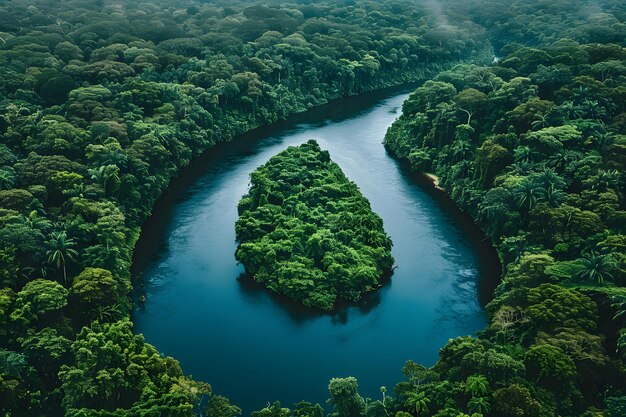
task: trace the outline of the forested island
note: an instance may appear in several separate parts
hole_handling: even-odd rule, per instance
[[[626,291],[624,164],[626,129],[625,4],[619,0],[367,1],[361,0],[301,2],[185,1],[21,0],[0,2],[0,412],[7,416],[189,416],[234,417],[242,412],[207,384],[184,374],[175,358],[165,357],[131,330],[131,256],[142,225],[159,197],[182,167],[219,142],[337,98],[413,81],[426,81],[404,105],[403,114],[384,139],[387,148],[417,171],[435,172],[454,201],[474,218],[500,253],[505,268],[503,279],[487,308],[490,324],[477,338],[459,337],[440,349],[440,359],[431,369],[409,361],[403,370],[406,379],[374,401],[359,395],[355,378],[332,379],[329,388],[332,417],[487,416],[622,416],[626,414]],[[278,403],[251,414],[255,417],[322,417],[322,406],[302,402],[288,410]]]
[[[331,310],[339,301],[358,301],[363,293],[380,287],[383,274],[389,274],[394,262],[391,253],[391,240],[384,230],[382,219],[372,211],[369,203],[355,184],[347,179],[338,165],[331,160],[328,152],[320,149],[318,143],[312,140],[298,147],[290,147],[272,158],[264,165],[251,174],[250,190],[241,200],[238,207],[240,217],[236,224],[237,239],[240,243],[236,253],[237,259],[244,264],[247,272],[270,289],[310,307]]]

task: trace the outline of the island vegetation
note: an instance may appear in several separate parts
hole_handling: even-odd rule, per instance
[[[375,402],[359,395],[355,378],[332,379],[329,388],[332,417],[487,416],[622,416],[626,414],[625,355],[626,332],[624,180],[626,71],[625,66],[626,12],[623,0],[555,0],[375,1],[361,0],[301,2],[184,1],[24,0],[0,2],[0,412],[6,416],[189,416],[234,417],[242,411],[203,383],[184,375],[176,359],[164,357],[134,332],[129,319],[132,251],[143,221],[178,170],[215,143],[340,97],[412,81],[430,79],[412,95],[386,139],[388,149],[418,171],[433,171],[458,205],[473,216],[497,248],[505,266],[504,277],[487,309],[491,324],[478,338],[458,337],[441,349],[440,360],[430,369],[409,361],[403,370],[406,379]],[[276,403],[252,414],[256,417],[322,417],[323,407],[303,402],[288,410]]]
[[[389,274],[393,265],[390,237],[384,232],[382,219],[371,210],[370,203],[360,192],[356,184],[348,180],[338,165],[331,160],[328,152],[321,149],[315,140],[299,146],[290,147],[276,155],[251,174],[250,190],[240,201],[238,207],[240,217],[236,224],[236,235],[239,243],[235,256],[258,283],[307,306],[331,311],[340,301],[358,301],[363,293],[380,287],[383,274]]]

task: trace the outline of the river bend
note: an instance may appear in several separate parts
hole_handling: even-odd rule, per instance
[[[287,407],[302,399],[323,403],[327,397],[327,384],[331,377],[357,376],[362,395],[378,399],[380,385],[391,387],[402,379],[401,368],[408,358],[432,366],[439,350],[449,338],[472,334],[486,325],[486,316],[479,301],[478,280],[481,254],[452,211],[441,207],[394,158],[387,154],[381,142],[387,129],[398,116],[408,93],[395,91],[341,100],[272,127],[257,130],[210,150],[174,181],[148,221],[136,250],[134,266],[136,295],[144,294],[147,301],[132,312],[136,330],[160,351],[179,360],[184,372],[211,383],[215,392],[226,396],[249,412],[277,399]],[[247,192],[249,173],[287,146],[300,144],[315,138],[370,201],[373,209],[384,219],[384,227],[394,242],[393,253],[397,266],[390,283],[358,305],[345,307],[332,314],[319,314],[302,309],[238,277],[244,270],[233,257],[236,247],[234,226],[239,198]]]

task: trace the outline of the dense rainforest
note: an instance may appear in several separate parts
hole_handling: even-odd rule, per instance
[[[434,173],[457,205],[476,220],[497,249],[506,271],[487,309],[491,322],[478,339],[460,338],[443,347],[440,360],[431,372],[436,372],[436,379],[426,376],[418,387],[400,384],[396,394],[417,392],[430,401],[431,412],[467,402],[467,410],[500,415],[581,415],[588,404],[600,405],[603,398],[613,411],[607,415],[624,415],[624,393],[626,378],[624,359],[626,352],[626,210],[624,187],[626,168],[626,50],[620,44],[582,44],[566,38],[532,47],[514,43],[502,47],[498,64],[487,67],[463,64],[441,73],[416,90],[404,104],[402,115],[388,131],[384,142],[389,151],[408,162],[412,170]],[[503,396],[523,402],[516,405],[502,403]],[[443,385],[451,389],[444,395]]]
[[[130,263],[140,227],[171,178],[201,152],[240,133],[342,96],[421,79],[459,61],[487,59],[492,53],[483,28],[467,20],[459,21],[452,38],[422,6],[408,3],[346,2],[316,2],[271,7],[243,2],[193,2],[27,1],[0,2],[0,168],[0,367],[0,404],[8,415],[187,415],[210,388],[185,377],[175,359],[161,358],[156,350],[132,333],[129,317]]]
[[[335,417],[433,415],[535,416],[626,415],[624,352],[626,319],[624,205],[626,7],[621,0],[387,1],[246,2],[242,1],[80,1],[13,0],[0,2],[0,411],[7,416],[234,416],[242,412],[203,383],[184,375],[175,359],[165,357],[134,333],[129,319],[132,251],[143,222],[177,171],[216,143],[340,97],[408,82],[430,79],[412,95],[386,139],[387,148],[418,171],[434,171],[457,204],[473,216],[497,248],[505,266],[504,277],[487,309],[491,324],[478,338],[461,337],[442,347],[439,362],[429,369],[409,361],[403,371],[406,378],[379,402],[361,398],[354,378],[332,379],[328,388]],[[254,413],[253,417],[323,416],[323,407],[303,402],[288,410],[276,404]]]
[[[240,216],[236,224],[236,235],[239,243],[236,256],[256,282],[261,282],[268,288],[310,307],[331,311],[341,301],[359,301],[363,293],[379,288],[384,274],[389,274],[394,262],[391,252],[392,242],[384,230],[382,219],[371,210],[370,203],[360,192],[356,184],[348,180],[338,165],[331,160],[328,151],[322,150],[314,139],[298,147],[290,147],[272,158],[251,174],[250,190],[239,202],[238,209]]]

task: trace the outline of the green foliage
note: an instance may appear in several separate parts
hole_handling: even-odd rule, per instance
[[[27,283],[22,290],[18,292],[15,301],[15,309],[11,314],[11,320],[22,322],[26,324],[51,314],[58,313],[67,305],[67,300],[68,292],[63,286],[56,282],[43,279],[36,279]]]
[[[479,0],[428,2],[325,1],[262,5],[248,2],[106,2],[22,0],[0,4],[0,354],[0,411],[3,415],[134,416],[191,416],[198,398],[208,394],[208,387],[181,377],[176,361],[162,358],[129,330],[128,315],[131,253],[141,225],[172,177],[195,157],[218,142],[340,97],[431,77],[404,103],[403,114],[385,138],[387,148],[417,169],[435,173],[454,200],[480,223],[504,260],[506,275],[489,307],[490,323],[479,343],[463,337],[443,348],[441,359],[432,370],[406,366],[407,380],[397,386],[399,400],[372,403],[359,413],[373,416],[417,414],[415,405],[403,406],[412,391],[433,415],[456,416],[469,411],[495,415],[583,415],[584,408],[605,399],[607,415],[623,415],[625,331],[623,315],[614,314],[607,299],[626,284],[624,176],[626,160],[626,118],[624,108],[624,3],[618,0],[586,1]],[[368,253],[377,263],[358,267],[348,261],[356,253],[328,256],[329,232],[312,233],[295,219],[284,227],[302,232],[298,246],[266,244],[250,255],[258,265],[273,255],[295,256],[282,270],[296,293],[320,277],[311,261],[326,266],[350,297],[357,298],[362,288],[378,283],[380,262],[391,265],[385,250]],[[572,389],[566,394],[542,375],[542,388],[520,377],[525,348],[536,346],[555,346],[574,361],[578,372]],[[463,387],[469,376],[485,375],[494,393],[470,398]],[[321,408],[301,402],[293,411],[272,405],[265,413],[321,417]],[[364,246],[385,247],[383,233],[363,233]],[[233,415],[235,406],[216,398],[216,412]],[[284,194],[254,196],[277,208]],[[520,384],[500,386],[508,369]],[[314,303],[331,306],[335,299],[319,293]],[[556,284],[576,287],[590,295],[558,289]],[[492,60],[492,48],[500,61],[488,67],[476,65]],[[353,395],[348,410],[360,409],[358,395]],[[376,219],[349,227],[376,228]],[[351,236],[337,233],[341,245]],[[306,198],[329,197],[312,192]],[[348,270],[354,280],[342,282]],[[303,206],[289,206],[296,215]],[[329,186],[328,194],[343,191]],[[568,361],[556,354],[559,365]]]
[[[428,393],[432,414],[447,415],[458,410],[510,416],[541,415],[581,415],[607,392],[617,397],[626,390],[623,355],[610,366],[612,354],[626,351],[626,334],[621,307],[606,309],[614,295],[622,292],[625,282],[622,237],[626,202],[623,189],[626,160],[622,157],[625,107],[623,65],[614,61],[625,58],[623,42],[612,29],[602,31],[597,20],[575,20],[585,15],[583,3],[551,1],[540,4],[515,0],[506,5],[490,1],[489,11],[478,1],[463,2],[458,7],[484,24],[499,22],[490,28],[499,59],[488,67],[460,65],[443,72],[411,94],[403,106],[403,113],[386,134],[385,145],[391,153],[409,162],[412,170],[432,172],[457,205],[475,219],[495,246],[503,265],[503,278],[487,308],[491,323],[478,339],[456,338],[441,349],[438,363],[431,369],[440,379],[464,385],[465,399],[454,395],[431,395],[439,384],[430,381],[422,386],[408,381],[398,384],[397,391]],[[600,5],[607,22],[624,20],[611,13],[624,7],[608,0]],[[565,19],[542,16],[544,6]]]
[[[488,381],[486,377],[482,375],[474,375],[467,378],[466,383],[465,389],[467,393],[469,393],[474,397],[480,397],[487,394],[489,391],[489,386]]]
[[[469,401],[467,406],[470,412],[477,413],[481,415],[487,415],[491,410],[491,405],[489,399],[486,397],[474,397]]]
[[[381,275],[389,272],[393,264],[390,239],[384,231],[381,218],[371,211],[369,203],[360,193],[357,186],[348,180],[337,165],[331,161],[327,151],[322,151],[314,140],[297,147],[291,147],[275,156],[251,174],[250,190],[239,202],[240,217],[236,224],[236,234],[240,244],[235,255],[256,281],[264,283],[269,289],[285,295],[307,306],[329,310],[340,300],[357,301],[362,293],[380,287]]]
[[[550,284],[543,284],[538,287],[530,289],[528,293],[528,312],[531,318],[535,323],[538,329],[552,329],[560,327],[575,328],[579,328],[585,330],[594,330],[597,322],[597,308],[594,302],[588,297],[578,291],[564,288]]]
[[[605,401],[607,405],[607,417],[615,417],[626,414],[626,397],[622,396],[623,397],[608,397]]]
[[[301,401],[295,404],[294,409],[282,408],[280,402],[275,402],[260,410],[251,412],[251,415],[255,417],[324,417],[324,409],[318,404],[314,404],[305,401]],[[224,414],[213,414],[213,416],[227,416],[231,415],[228,411]]]
[[[272,405],[262,409],[263,410],[255,411],[251,412],[251,417],[289,417],[290,413],[290,409],[281,407],[280,402],[276,401]]]
[[[11,210],[14,210],[24,212],[30,209],[33,202],[33,195],[29,191],[22,189],[11,189],[0,191],[0,207]],[[4,188],[10,188],[9,186]]]
[[[112,304],[115,300],[122,299],[130,289],[126,283],[120,280],[115,278],[111,272],[100,268],[87,268],[74,278],[70,291],[70,297],[79,305],[80,311],[87,311]]]
[[[130,408],[137,402],[141,403],[160,398],[164,394],[175,391],[182,392],[186,384],[178,365],[172,358],[164,358],[152,347],[144,343],[143,338],[132,333],[132,324],[126,320],[115,323],[102,325],[95,323],[88,327],[83,328],[72,345],[71,349],[74,360],[72,365],[63,365],[59,374],[63,396],[63,405],[66,411],[71,413],[78,409],[86,408],[112,410]],[[186,398],[178,398],[183,404]]]
[[[36,368],[45,371],[47,382],[54,381],[61,365],[69,360],[71,341],[60,334],[56,329],[48,327],[38,332],[33,331],[29,331],[28,334],[18,340],[23,351]]]
[[[225,397],[217,395],[213,395],[209,400],[204,410],[205,415],[208,417],[235,417],[241,414],[242,410],[238,407],[231,404],[229,400]]]
[[[524,361],[529,378],[536,378],[537,381],[550,386],[556,386],[559,384],[568,384],[572,378],[576,375],[576,368],[574,363],[571,358],[564,353],[560,348],[549,345],[533,345],[525,354]]]
[[[580,267],[576,274],[576,277],[583,280],[596,281],[601,284],[607,279],[612,279],[613,277],[611,273],[615,266],[613,259],[608,255],[599,254],[593,250],[583,256],[580,263]]]
[[[349,3],[325,1],[314,4],[265,5],[219,1],[148,3],[90,1],[42,2],[27,0],[0,5],[0,224],[1,347],[20,348],[19,339],[48,327],[72,342],[81,327],[94,320],[107,324],[128,317],[131,253],[142,224],[171,179],[194,158],[218,142],[341,97],[421,79],[463,60],[489,61],[490,48],[485,32],[460,16],[454,18],[454,38],[438,32],[439,23],[420,4],[400,3],[389,4],[364,0]],[[33,415],[188,415],[193,407],[178,393],[161,394],[160,398],[141,399],[120,411],[83,408],[61,411],[58,378],[52,378],[42,360],[25,358],[37,367],[31,380],[14,384],[13,380],[3,380],[1,414],[28,411]],[[392,262],[385,250],[374,250],[351,262],[352,252],[323,258],[347,298],[358,298],[362,289],[376,286],[380,278],[380,265]],[[69,293],[69,306],[37,316],[29,306],[15,304],[15,295],[30,282],[41,277],[59,282]],[[310,269],[304,255],[283,267],[284,276],[294,278],[289,285],[306,285],[320,277]],[[296,249],[325,254],[329,236],[322,230]],[[386,246],[386,235],[372,231],[361,237],[376,247]],[[335,302],[335,296],[319,292],[312,303],[330,308]]]
[[[67,276],[66,265],[68,261],[74,261],[78,253],[74,248],[76,244],[72,239],[67,238],[65,230],[57,233],[52,233],[48,245],[49,248],[46,254],[48,259],[48,262],[56,266],[57,270],[62,268],[64,282],[67,284]]]
[[[497,390],[493,393],[494,401],[494,410],[501,415],[516,417],[538,417],[542,415],[542,408],[539,402],[533,397],[528,389],[517,384],[513,384],[507,387]]]
[[[362,415],[365,405],[365,401],[359,394],[357,380],[353,377],[349,377],[345,378],[332,378],[328,386],[330,397],[327,403],[334,408],[330,416],[337,417],[357,417]]]
[[[405,407],[410,410],[413,409],[417,416],[425,415],[430,412],[428,406],[430,401],[426,396],[424,392],[410,392],[404,404]]]
[[[324,417],[324,410],[321,405],[317,404],[313,404],[309,402],[305,401],[301,401],[296,403],[293,412],[294,417]]]

